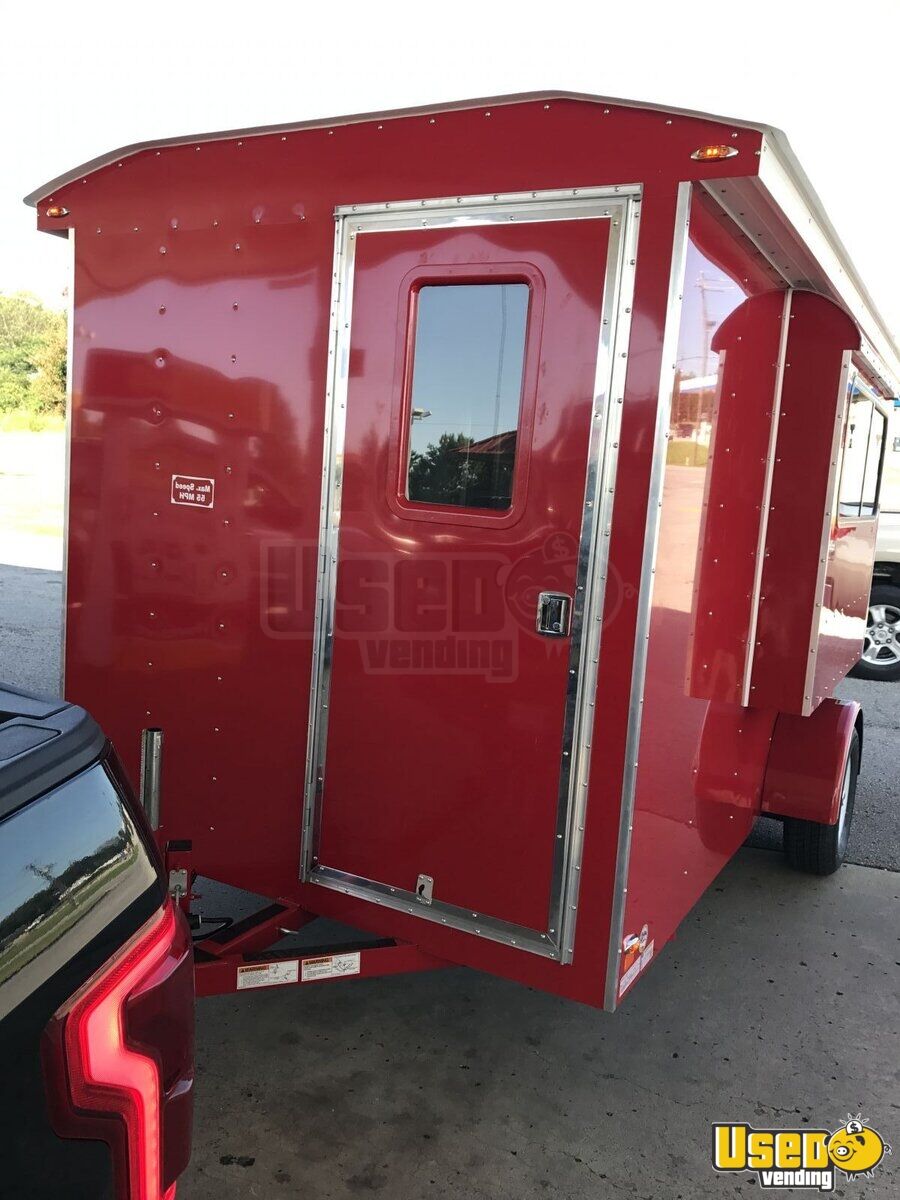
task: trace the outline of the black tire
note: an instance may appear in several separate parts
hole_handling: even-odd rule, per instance
[[[876,583],[871,589],[864,646],[864,655],[850,673],[855,677],[888,682],[900,680],[900,586],[893,583]],[[878,645],[874,638],[891,634],[886,643]]]
[[[853,815],[860,760],[860,743],[858,731],[854,730],[849,747],[842,790],[842,801],[838,821],[832,825],[788,817],[784,818],[783,844],[788,863],[795,869],[822,876],[834,873],[842,864],[846,855],[849,833]]]

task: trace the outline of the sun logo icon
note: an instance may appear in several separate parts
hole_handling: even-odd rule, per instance
[[[849,1177],[865,1176],[871,1178],[886,1153],[892,1153],[891,1147],[885,1143],[879,1133],[865,1123],[859,1113],[856,1118],[848,1117],[847,1123],[832,1133],[827,1141],[827,1152],[833,1164]]]

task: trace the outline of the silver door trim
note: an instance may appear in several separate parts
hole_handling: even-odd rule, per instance
[[[614,880],[604,1006],[607,1011],[614,1011],[618,1001],[619,966],[622,954],[628,873],[631,847],[644,688],[648,653],[653,595],[673,388],[675,377],[689,233],[692,183],[684,181],[677,186],[674,233],[661,361],[658,399],[637,615],[616,864]]]
[[[327,386],[318,572],[301,846],[301,880],[330,888],[435,922],[564,962],[572,960],[578,899],[589,759],[619,433],[627,364],[641,191],[639,184],[346,206],[334,210],[336,222]],[[356,238],[370,232],[575,219],[610,220],[582,524],[577,570],[561,763],[556,840],[547,931],[533,930],[435,899],[428,907],[418,902],[415,893],[350,874],[318,862],[317,852],[326,757],[334,626]]]
[[[629,341],[640,208],[639,199],[629,199],[618,223],[611,227],[605,278],[614,282],[604,292],[585,489],[585,501],[576,575],[562,753],[548,934],[558,941],[562,963],[573,961],[580,875],[586,817],[594,711],[608,568],[611,527]]]
[[[639,197],[641,193],[640,183],[607,187],[591,187],[447,196],[435,198],[400,200],[376,203],[342,205],[335,208],[335,216],[359,217],[377,215],[419,213],[436,209],[443,210],[442,225],[453,225],[456,221],[449,215],[456,211],[468,212],[473,208],[495,213],[499,206],[567,203],[578,198],[586,201],[615,199],[630,196]],[[414,220],[413,227],[420,223]]]
[[[311,874],[308,882],[439,924],[553,959],[559,958],[558,946],[544,933],[435,899],[425,907],[413,892],[326,866],[318,866]]]

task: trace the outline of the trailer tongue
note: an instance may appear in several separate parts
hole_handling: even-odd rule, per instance
[[[834,870],[844,856],[861,749],[862,714],[833,691],[858,658],[865,628],[888,405],[898,389],[898,352],[781,134],[762,126],[584,96],[543,94],[137,145],[85,166],[34,192],[39,227],[74,239],[65,692],[101,719],[136,776],[142,732],[163,731],[158,788],[147,786],[174,889],[186,907],[197,873],[274,899],[257,914],[196,942],[199,994],[463,964],[613,1010],[765,811],[784,819],[790,861],[814,871]],[[271,947],[320,915],[367,932],[366,942],[279,953]]]

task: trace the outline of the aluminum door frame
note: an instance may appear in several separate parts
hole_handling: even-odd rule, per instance
[[[340,206],[335,209],[335,244],[326,389],[322,497],[306,766],[302,822],[300,880],[566,963],[573,958],[592,731],[622,407],[628,355],[642,189],[639,184],[613,186],[455,197]],[[422,903],[414,893],[321,864],[317,856],[324,785],[332,665],[343,465],[356,241],[365,233],[586,219],[610,221],[586,474],[585,493],[577,564],[560,768],[553,870],[546,931],[535,930],[443,902]]]

